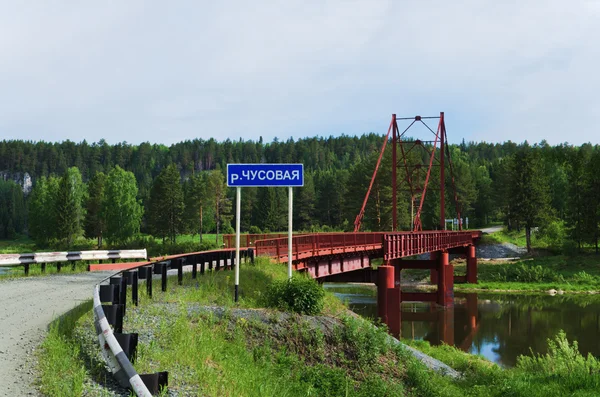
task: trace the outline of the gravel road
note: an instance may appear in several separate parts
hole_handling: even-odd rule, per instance
[[[35,361],[32,354],[43,340],[49,324],[54,319],[92,297],[94,284],[109,276],[113,272],[95,272],[88,273],[12,279],[0,281],[0,322],[2,329],[0,336],[0,396],[38,396],[39,392],[33,383],[35,379],[34,370]]]

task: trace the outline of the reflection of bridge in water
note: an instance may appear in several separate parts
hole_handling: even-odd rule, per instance
[[[412,311],[404,310],[400,312],[400,324],[394,324],[394,328],[390,327],[390,332],[396,337],[400,337],[408,339],[416,339],[414,328],[416,323],[426,322],[430,324],[430,330],[424,338],[432,344],[437,345],[442,343],[454,346],[466,352],[470,350],[471,346],[479,328],[478,302],[477,294],[463,294],[457,293],[455,296],[456,302],[455,306],[442,309],[433,304],[429,304],[424,311],[422,304],[417,312],[416,304],[412,306]]]

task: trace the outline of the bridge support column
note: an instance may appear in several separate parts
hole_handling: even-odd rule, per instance
[[[388,290],[393,289],[395,280],[394,272],[394,268],[395,267],[391,266],[384,265],[377,268],[378,276],[377,281],[377,304],[378,316],[383,323],[388,324]]]
[[[444,306],[449,306],[453,304],[454,296],[453,285],[454,287],[453,266],[449,262],[449,256],[448,252],[438,252],[438,276],[437,304]]]
[[[471,245],[466,248],[467,254],[466,275],[466,279],[467,283],[472,283],[477,284],[477,263],[476,250],[474,245]]]

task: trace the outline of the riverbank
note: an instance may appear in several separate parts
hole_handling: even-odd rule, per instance
[[[574,390],[591,390],[590,381],[555,371],[541,372],[539,367],[553,362],[536,362],[513,370],[504,370],[489,362],[447,347],[433,348],[420,342],[415,345],[418,349],[439,358],[465,374],[462,379],[454,380],[431,371],[402,348],[389,344],[384,330],[345,315],[347,309],[332,293],[326,293],[324,309],[319,317],[291,315],[263,308],[267,288],[272,282],[285,279],[286,267],[260,260],[257,265],[241,267],[241,301],[236,305],[232,300],[233,274],[229,272],[208,273],[195,280],[185,274],[183,286],[173,286],[165,293],[156,293],[152,300],[146,298],[142,288],[139,307],[128,307],[124,332],[138,332],[140,336],[136,369],[141,373],[166,370],[170,372],[169,385],[170,395],[306,396],[379,396],[396,395],[419,396],[499,396],[511,391],[514,396],[549,396],[570,394]],[[92,314],[88,313],[81,318],[70,335],[53,332],[46,343],[40,360],[70,356],[60,374],[45,383],[54,385],[55,389],[81,390],[84,395],[100,395],[127,396],[129,392],[117,388],[104,368],[94,332]],[[597,364],[594,360],[574,372],[579,373]],[[593,371],[592,382],[600,382],[598,373]]]
[[[600,293],[600,256],[590,254],[586,255],[570,256],[561,255],[530,257],[509,260],[495,259],[478,260],[478,284],[454,284],[455,291],[474,292],[480,291],[491,292],[539,292],[555,294],[570,293],[583,293],[596,294]],[[436,287],[429,285],[429,270],[404,270],[402,274],[405,287],[421,289],[432,289]],[[455,259],[450,263],[453,263],[455,275],[466,274],[466,264],[464,259]]]

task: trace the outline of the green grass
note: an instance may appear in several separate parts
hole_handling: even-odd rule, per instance
[[[406,343],[442,361],[463,373],[465,378],[460,382],[465,391],[465,396],[522,396],[526,397],[573,396],[595,396],[600,385],[600,361],[590,355],[586,357],[582,356],[578,350],[577,342],[570,343],[564,333],[560,332],[554,339],[548,340],[549,351],[546,355],[524,356],[519,357],[516,367],[509,369],[504,369],[480,357],[465,353],[454,347],[446,345],[434,347],[423,341],[403,341]]]
[[[55,396],[74,397],[83,395],[84,384],[87,374],[83,360],[80,354],[80,346],[73,338],[73,330],[79,319],[84,313],[89,313],[92,307],[92,301],[89,300],[53,322],[50,326],[49,332],[42,344],[38,357],[40,391],[46,396]]]
[[[136,369],[140,374],[168,370],[170,374],[169,388],[176,393],[212,396],[519,396],[525,397],[574,395],[579,396],[595,395],[600,384],[600,365],[596,359],[581,357],[576,346],[568,343],[563,334],[551,343],[548,356],[521,358],[515,368],[505,370],[479,357],[467,354],[449,346],[433,347],[425,342],[407,342],[464,373],[464,377],[457,381],[432,373],[405,351],[388,343],[383,328],[372,328],[368,323],[347,317],[343,304],[328,291],[323,314],[342,320],[333,332],[324,333],[309,320],[296,316],[283,319],[274,311],[266,311],[267,322],[232,315],[233,308],[259,308],[263,306],[265,293],[272,281],[286,278],[286,266],[259,257],[255,265],[243,264],[240,273],[241,297],[239,304],[233,303],[233,271],[208,272],[193,280],[190,274],[185,274],[182,286],[177,285],[176,278],[170,278],[167,293],[162,293],[156,285],[152,300],[147,297],[144,288],[140,288],[140,307],[128,306],[124,332],[138,332],[140,336]],[[62,322],[60,327],[54,326],[44,344],[40,359],[43,389],[47,395],[90,395],[87,377],[100,375],[86,368],[100,368],[91,357],[81,355],[80,349],[72,335],[73,322]],[[78,323],[75,334],[81,335],[80,329],[92,329],[89,343],[95,344],[92,313],[88,312]],[[198,308],[217,305],[226,308],[222,317]]]
[[[86,272],[87,270],[87,263],[79,262],[74,263],[70,262],[71,263],[63,263],[60,273],[57,270],[56,263],[46,263],[46,272],[42,274],[41,265],[39,264],[30,264],[29,277],[36,277],[55,274],[72,274]],[[0,279],[11,279],[15,278],[26,277],[22,264],[17,266],[7,267],[2,268],[7,272],[0,273]],[[75,266],[73,269],[73,263]]]
[[[276,326],[268,326],[259,321],[226,315],[221,318],[206,313],[189,310],[196,305],[216,305],[228,308],[263,308],[265,294],[271,282],[286,279],[286,267],[258,257],[256,265],[243,265],[240,274],[241,299],[237,305],[233,300],[233,273],[228,271],[209,272],[195,280],[186,274],[182,286],[174,285],[171,279],[167,293],[155,293],[151,302],[142,296],[142,304],[129,312],[128,327],[142,336],[152,333],[152,342],[140,344],[136,368],[140,372],[151,372],[168,369],[177,375],[170,384],[170,388],[178,391],[210,396],[362,396],[422,395],[462,396],[460,388],[440,376],[432,374],[403,351],[388,344],[384,329],[373,329],[364,322],[347,317],[344,305],[330,292],[326,292],[323,315],[341,318],[343,323],[332,335],[326,335],[301,318],[297,316],[285,321],[278,319],[276,311],[269,311],[267,315]],[[172,307],[178,308],[174,317]],[[275,328],[277,336],[271,334]]]
[[[34,252],[36,248],[35,244],[32,240],[27,237],[22,237],[12,240],[0,240],[0,254],[8,254],[25,253]]]
[[[478,266],[478,284],[456,284],[454,289],[461,290],[483,289],[492,290],[545,291],[552,289],[561,290],[568,292],[600,291],[600,256],[591,254],[571,257],[562,255],[527,258],[516,261],[479,261]],[[455,273],[462,274],[466,271],[464,261],[455,261]]]

